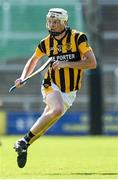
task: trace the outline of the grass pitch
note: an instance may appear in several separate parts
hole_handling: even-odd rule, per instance
[[[12,136],[6,136],[2,138],[2,144],[0,147],[0,178],[3,179],[44,179],[118,179],[118,137],[86,137],[58,137],[44,136],[35,142],[30,147],[28,151],[28,160],[25,168],[21,169],[17,167],[16,160],[16,154],[12,147],[15,141],[22,137]]]

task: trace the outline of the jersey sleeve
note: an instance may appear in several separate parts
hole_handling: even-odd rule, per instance
[[[36,56],[39,58],[45,55],[46,54],[45,47],[45,42],[42,40],[38,45],[35,51]]]
[[[91,50],[91,48],[88,42],[87,36],[85,34],[81,34],[79,37],[78,42],[78,46],[81,53],[83,54],[90,50]]]

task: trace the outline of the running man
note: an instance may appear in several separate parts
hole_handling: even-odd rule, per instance
[[[28,148],[33,142],[47,131],[72,105],[76,97],[76,92],[80,90],[83,73],[84,69],[92,69],[96,68],[96,59],[92,50],[88,42],[87,37],[84,33],[73,29],[70,29],[68,25],[68,13],[66,10],[59,8],[53,8],[49,10],[49,11],[46,17],[47,23],[46,21],[46,26],[50,34],[43,39],[42,39],[38,45],[33,55],[27,62],[24,68],[20,78],[15,81],[16,88],[22,87],[21,82],[32,73],[38,62],[43,56],[47,55],[48,57],[52,57],[52,62],[50,66],[45,74],[43,82],[41,86],[42,95],[44,100],[46,104],[44,111],[34,124],[26,135],[15,143],[14,148],[17,153],[17,163],[20,168],[22,168],[25,166],[27,159],[27,152]]]

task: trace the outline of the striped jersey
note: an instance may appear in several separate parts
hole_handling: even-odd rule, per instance
[[[42,57],[40,56],[47,55],[48,57],[52,57],[53,62],[54,61],[58,60],[59,61],[67,61],[69,62],[82,61],[85,53],[91,49],[91,47],[89,46],[87,38],[85,34],[81,32],[77,31],[73,29],[68,29],[66,32],[65,36],[60,40],[58,40],[53,36],[50,35],[50,34],[42,40],[41,41],[37,47],[36,49],[36,53],[37,57]],[[51,86],[51,82],[52,82],[58,86],[62,92],[66,92],[67,93],[72,91],[79,90],[81,86],[81,82],[83,73],[83,70],[81,70],[75,67],[76,68],[72,68],[66,67],[54,70],[52,67],[52,65],[51,64],[48,70],[45,74],[44,79],[44,87],[48,87]]]

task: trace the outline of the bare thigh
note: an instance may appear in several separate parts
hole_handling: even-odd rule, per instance
[[[63,111],[64,109],[64,103],[61,95],[60,92],[56,91],[53,91],[53,92],[47,95],[46,98],[46,104],[47,106],[45,110],[46,110],[46,111],[50,109],[50,110],[54,110],[57,109]]]

